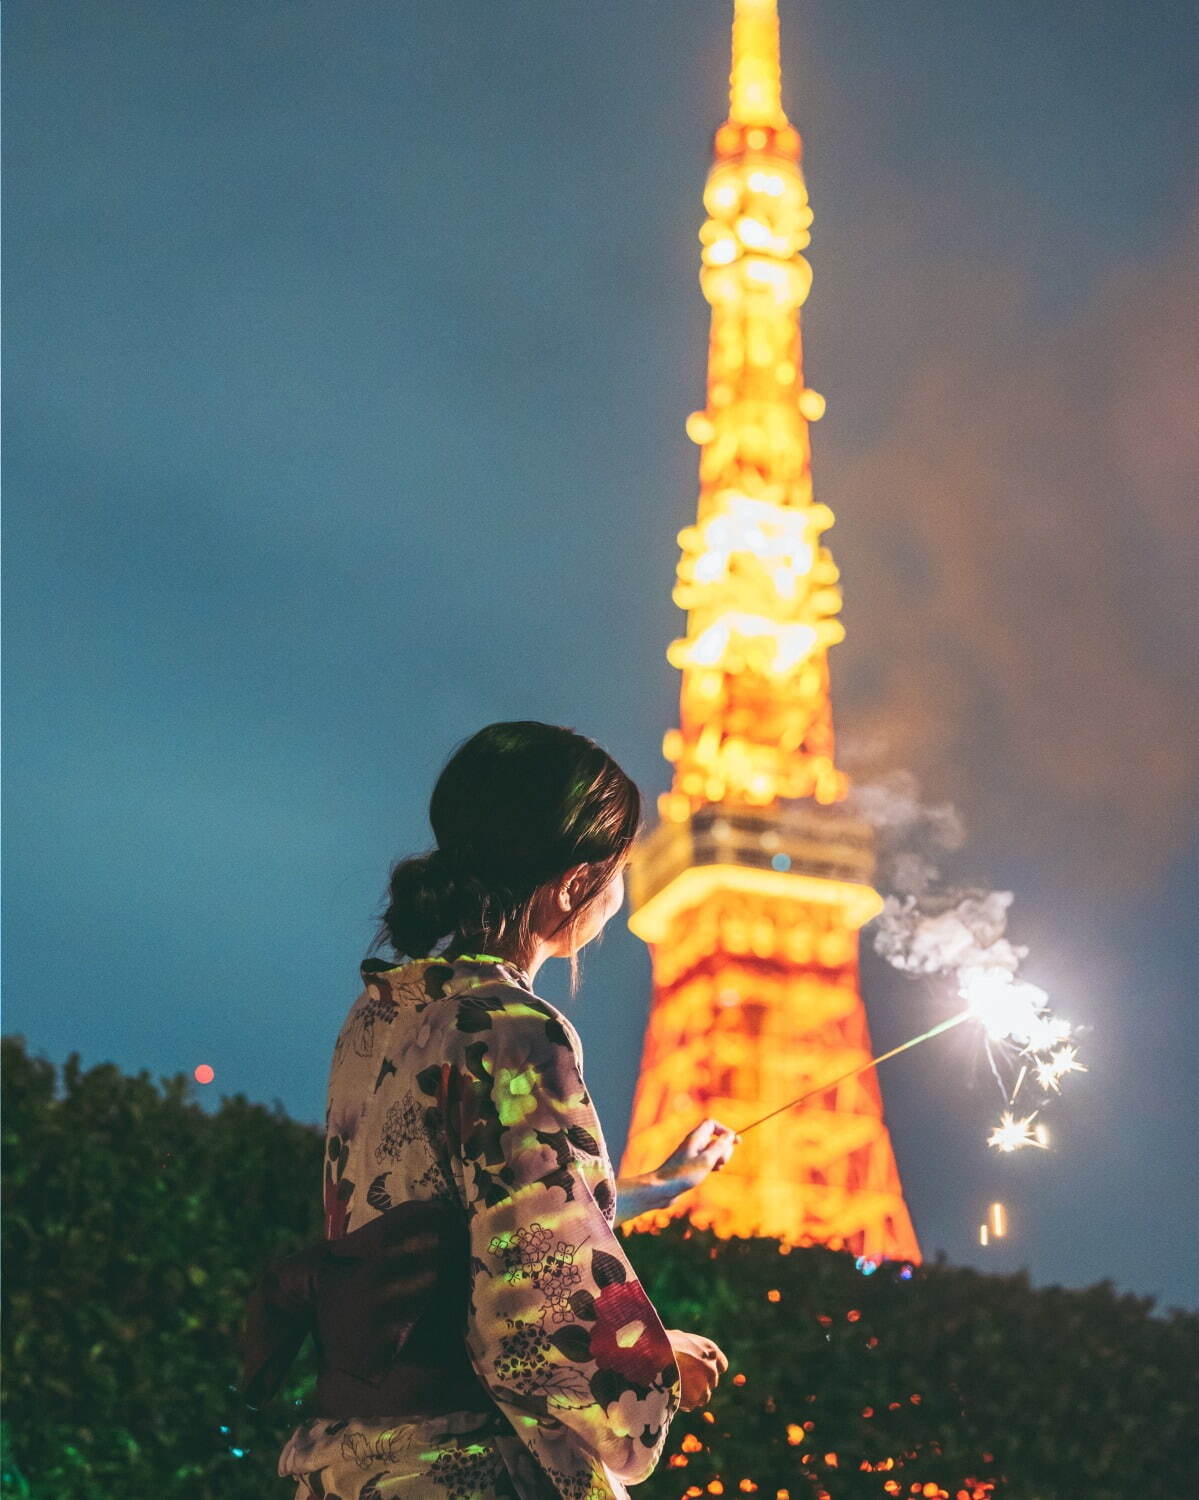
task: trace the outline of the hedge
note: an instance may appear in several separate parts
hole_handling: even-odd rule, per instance
[[[708,1411],[677,1416],[659,1470],[636,1492],[648,1499],[750,1494],[833,1500],[921,1495],[939,1500],[1127,1500],[1193,1494],[1195,1415],[1199,1408],[1199,1314],[1156,1314],[1152,1299],[1118,1294],[1108,1282],[1085,1290],[1032,1289],[1025,1276],[995,1277],[944,1264],[871,1266],[822,1248],[785,1252],[771,1239],[721,1241],[679,1223],[656,1235],[628,1235],[628,1252],[667,1323],[712,1334],[732,1361]],[[275,1475],[276,1454],[292,1424],[311,1413],[314,1362],[306,1349],[287,1387],[265,1411],[251,1414],[237,1402],[237,1336],[245,1294],[268,1257],[320,1235],[321,1132],[235,1094],[211,1114],[198,1107],[189,1078],[126,1077],[110,1063],[83,1072],[74,1053],[59,1072],[16,1038],[3,1039],[4,1270],[2,1494],[38,1500],[291,1500],[292,1486]]]

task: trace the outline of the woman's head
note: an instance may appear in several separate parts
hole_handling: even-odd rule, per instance
[[[577,982],[576,951],[597,934],[619,905],[623,895],[622,871],[639,825],[642,801],[635,783],[598,744],[569,729],[528,720],[490,724],[460,745],[443,768],[432,794],[429,817],[438,847],[428,855],[403,860],[392,869],[388,906],[376,941],[390,943],[398,955],[425,957],[447,934],[469,949],[487,952],[502,945],[505,955],[524,963],[539,940],[551,943],[551,952],[571,958],[572,988]]]

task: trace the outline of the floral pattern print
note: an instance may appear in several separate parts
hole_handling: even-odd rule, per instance
[[[389,968],[375,959],[362,964],[363,987],[337,1038],[330,1077],[324,1170],[325,1236],[340,1238],[401,1201],[440,1198],[460,1205],[469,1231],[471,1280],[464,1338],[470,1359],[492,1402],[487,1410],[381,1421],[316,1419],[296,1429],[280,1454],[278,1472],[297,1481],[296,1500],[442,1500],[616,1500],[655,1469],[681,1394],[678,1369],[665,1332],[614,1231],[616,1184],[597,1115],[582,1079],[582,1044],[568,1018],[534,992],[522,971],[497,959],[479,956],[454,960],[424,959]]]

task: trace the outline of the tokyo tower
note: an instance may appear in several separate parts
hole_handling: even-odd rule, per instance
[[[631,927],[652,949],[653,995],[622,1175],[649,1171],[677,1144],[680,1122],[711,1114],[736,1129],[870,1057],[870,1038],[859,986],[859,930],[878,910],[872,830],[844,808],[848,781],[835,762],[827,652],[843,637],[837,567],[822,539],[834,515],[813,497],[808,426],[822,415],[825,400],[804,384],[799,313],[812,283],[805,250],[812,218],[801,163],[801,141],[782,108],[777,0],[735,0],[728,118],[717,130],[704,195],[700,286],[711,308],[706,405],[687,419],[687,433],[700,449],[697,520],[681,532],[675,603],[687,613],[686,632],[666,653],[681,673],[679,725],[666,733],[663,752],[674,767],[672,789],[658,800],[659,822],[636,849],[630,872]],[[631,1231],[657,1228],[679,1215],[722,1236],[766,1235],[790,1244],[821,1243],[872,1258],[920,1259],[872,1071],[781,1113],[745,1138],[726,1167],[671,1203],[629,1222]]]

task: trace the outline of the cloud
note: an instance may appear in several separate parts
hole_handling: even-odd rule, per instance
[[[916,770],[929,797],[949,797],[996,852],[1070,871],[1116,894],[1159,875],[1197,826],[1199,757],[1199,528],[1196,500],[1199,451],[1199,221],[1197,213],[1160,256],[1111,270],[1076,312],[1055,323],[1036,307],[1033,279],[979,264],[950,263],[924,284],[933,336],[921,351],[886,431],[862,451],[834,451],[816,433],[818,491],[839,514],[832,545],[845,574],[847,640],[832,657],[838,713],[851,763],[854,744],[886,748],[859,759]]]

